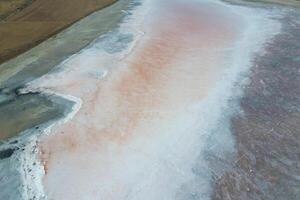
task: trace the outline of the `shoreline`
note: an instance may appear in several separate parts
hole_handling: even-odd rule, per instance
[[[56,67],[70,56],[74,55],[83,48],[89,45],[100,36],[115,28],[125,15],[121,10],[125,10],[130,6],[128,0],[122,0],[108,8],[92,14],[76,23],[69,28],[63,31],[54,37],[51,38],[27,52],[10,61],[0,65],[0,104],[14,104],[14,102],[22,96],[18,91],[25,87],[27,83],[51,71],[54,73]],[[24,112],[24,109],[21,104],[16,106],[20,113]],[[29,107],[25,107],[25,111],[31,112]],[[22,122],[23,123],[27,123],[25,118]],[[2,108],[0,105],[0,113]],[[40,101],[42,106],[44,104]],[[33,126],[29,124],[28,126]]]
[[[42,181],[44,176],[47,172],[46,163],[41,162],[41,158],[42,152],[37,148],[41,136],[50,135],[52,129],[67,122],[72,119],[81,107],[82,103],[81,99],[74,97],[74,96],[57,93],[52,91],[44,89],[40,92],[48,95],[51,94],[73,103],[70,109],[70,111],[65,114],[65,116],[60,118],[53,121],[48,121],[46,127],[41,130],[38,134],[34,135],[30,138],[25,146],[25,151],[20,155],[21,159],[20,170],[22,170],[21,173],[23,188],[25,188],[23,195],[25,195],[24,199],[47,199],[46,195],[45,195]],[[27,87],[23,92],[26,93],[39,91],[36,89]]]
[[[36,77],[29,79],[24,76],[18,79],[16,72],[24,73],[22,71],[31,66],[35,67],[31,69],[34,73],[35,68],[41,65],[47,65],[53,74],[57,68],[57,64],[75,54],[83,48],[91,44],[101,36],[117,27],[126,15],[122,10],[127,10],[132,6],[129,0],[121,0],[108,8],[95,12],[87,17],[77,22],[70,27],[62,32],[14,59],[0,65],[0,82],[2,86],[2,91],[0,91],[0,95],[6,95],[9,99],[3,101],[11,101],[10,99],[18,98],[29,93],[32,93],[32,89],[26,88],[27,83],[47,72],[39,72]],[[0,185],[3,189],[0,195],[0,199],[28,199],[39,198],[44,199],[45,197],[41,189],[42,185],[35,181],[42,180],[39,177],[43,171],[38,163],[38,157],[37,142],[41,134],[48,130],[56,124],[64,122],[74,115],[79,108],[81,102],[77,101],[72,107],[73,111],[65,113],[57,118],[47,120],[39,125],[23,131],[16,136],[1,141],[1,152],[5,158],[0,159],[0,166],[3,170],[1,172],[0,177],[4,178]],[[74,97],[62,95],[47,91],[37,89],[33,89],[35,94],[44,96],[51,101],[59,103],[53,107],[61,106],[70,107],[67,104],[74,102]],[[71,49],[57,56],[51,53],[57,49],[63,50],[67,48]],[[44,61],[52,57],[56,62],[45,63]],[[20,104],[15,107],[22,112],[24,111]],[[65,102],[56,102],[55,98],[63,100]],[[4,93],[3,86],[10,88]],[[10,83],[7,83],[11,80],[17,80]],[[6,68],[11,71],[4,71]],[[22,119],[27,123],[26,118]],[[35,152],[34,157],[31,153]]]

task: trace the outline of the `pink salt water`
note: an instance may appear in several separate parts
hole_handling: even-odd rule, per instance
[[[234,56],[232,51],[246,30],[248,21],[244,15],[234,11],[233,7],[218,2],[190,0],[154,0],[142,4],[124,23],[122,31],[127,30],[136,33],[136,42],[128,43],[128,48],[120,52],[110,54],[98,48],[89,48],[72,57],[63,64],[61,72],[48,75],[39,80],[39,87],[44,88],[81,99],[82,103],[77,113],[69,120],[53,127],[50,134],[41,137],[39,145],[41,154],[40,159],[44,166],[45,174],[43,178],[44,190],[49,199],[59,200],[82,199],[153,199],[173,199],[180,198],[180,191],[188,188],[191,193],[199,191],[207,192],[208,179],[204,185],[195,185],[193,169],[197,161],[202,144],[201,135],[209,123],[201,110],[214,110],[215,104],[206,106],[205,100],[216,87],[224,72],[229,68]]]

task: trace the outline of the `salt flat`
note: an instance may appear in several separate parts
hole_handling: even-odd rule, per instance
[[[190,198],[209,199],[212,188],[210,183],[213,173],[208,167],[203,152],[210,146],[218,145],[224,154],[233,152],[234,144],[226,118],[230,117],[231,112],[228,101],[239,94],[234,86],[239,79],[239,74],[247,72],[253,54],[263,49],[263,44],[279,31],[279,25],[271,19],[268,11],[229,5],[218,1],[176,0],[143,1],[131,11],[119,28],[102,37],[91,46],[74,55],[62,64],[59,72],[46,75],[30,84],[28,88],[32,90],[44,90],[73,97],[79,102],[74,113],[64,121],[52,127],[50,133],[40,138],[38,146],[40,153],[39,158],[44,170],[43,184],[44,190],[49,199],[186,199]],[[207,139],[215,133],[217,126],[221,130],[211,142]]]

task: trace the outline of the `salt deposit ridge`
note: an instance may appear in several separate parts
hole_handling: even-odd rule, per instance
[[[76,114],[59,124],[52,126],[51,132],[39,139],[40,160],[45,173],[42,181],[45,194],[50,199],[60,200],[79,199],[135,199],[140,200],[171,199],[210,199],[212,174],[203,152],[211,150],[218,156],[234,153],[234,141],[230,134],[229,119],[232,112],[228,101],[240,94],[235,86],[241,74],[246,73],[251,65],[251,59],[255,52],[263,51],[263,44],[279,30],[278,23],[270,19],[270,13],[263,10],[235,6],[212,0],[148,0],[135,7],[117,30],[114,30],[95,41],[92,45],[73,56],[60,65],[61,71],[46,75],[30,84],[28,88],[49,91],[75,97],[81,105]]]

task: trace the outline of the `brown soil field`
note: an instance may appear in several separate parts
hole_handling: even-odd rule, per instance
[[[0,0],[0,16],[2,16],[0,23],[0,63],[1,63],[22,53],[31,48],[50,37],[82,18],[95,11],[105,7],[115,2],[117,0],[40,0],[14,0],[10,1],[4,0]]]
[[[0,20],[3,20],[10,15],[11,15],[23,9],[32,3],[35,0],[0,0]]]

